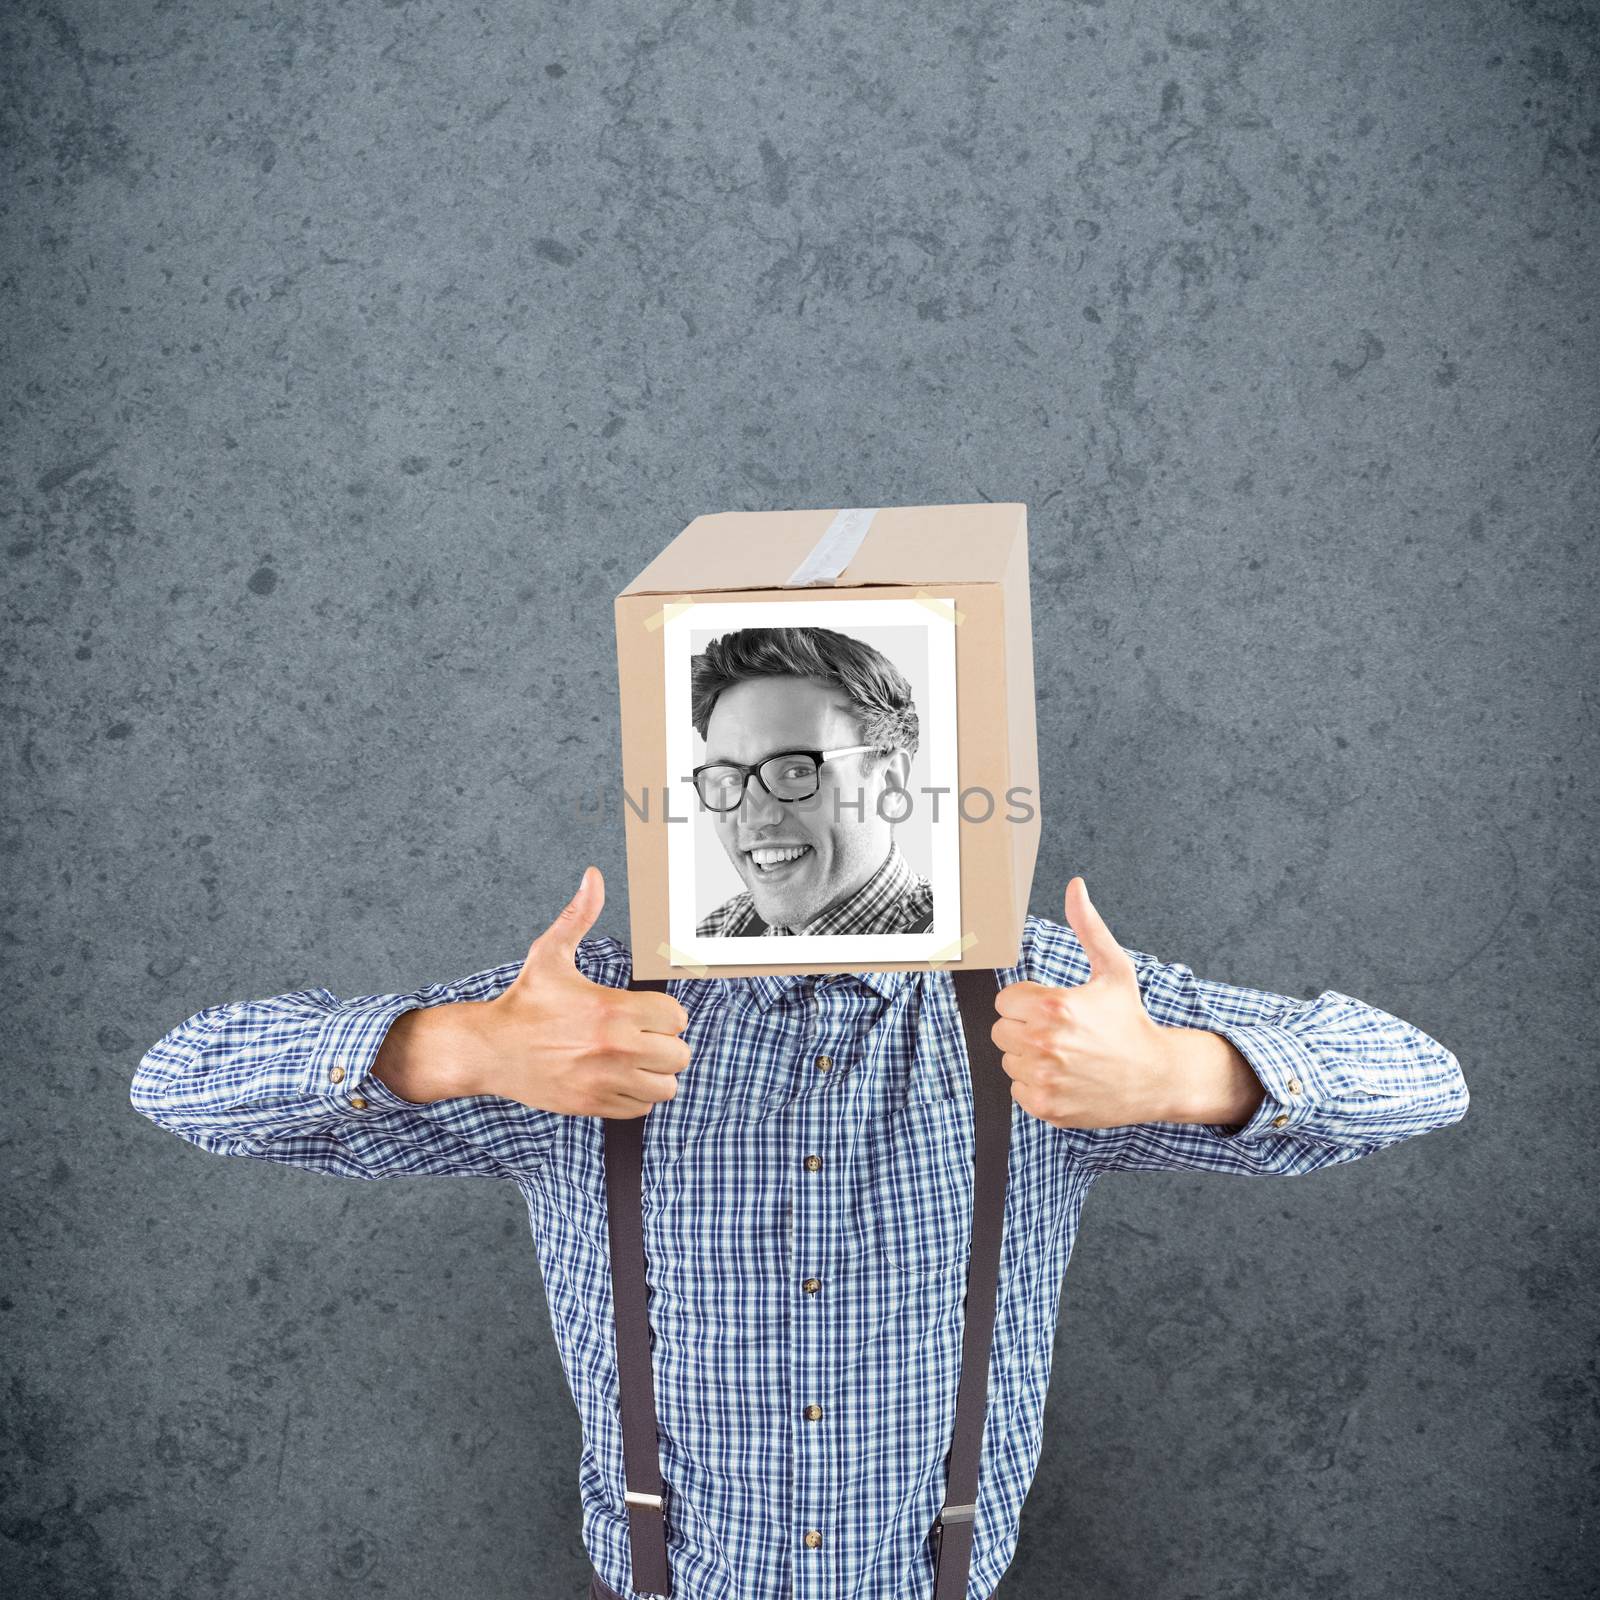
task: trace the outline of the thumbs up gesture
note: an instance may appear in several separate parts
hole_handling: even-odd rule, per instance
[[[1175,1031],[1153,1021],[1144,1008],[1134,963],[1090,902],[1083,878],[1073,877],[1065,894],[1066,917],[1089,958],[1091,975],[1084,984],[1064,988],[1024,981],[999,990],[991,1038],[1003,1051],[1002,1064],[1012,1080],[1012,1098],[1033,1116],[1059,1127],[1090,1128],[1118,1126],[1165,1118],[1173,1099],[1175,1061],[1170,1044]]]
[[[593,866],[587,868],[575,897],[533,942],[518,976],[498,997],[480,1004],[472,1023],[480,1066],[475,1075],[483,1091],[560,1114],[635,1118],[676,1093],[676,1074],[690,1063],[690,1046],[680,1036],[689,1021],[683,1005],[663,992],[622,990],[593,982],[576,968],[576,947],[597,919],[605,900],[602,874]]]

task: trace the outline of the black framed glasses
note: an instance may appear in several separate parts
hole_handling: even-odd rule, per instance
[[[696,766],[691,777],[702,804],[714,812],[734,811],[741,804],[749,777],[753,774],[766,792],[777,800],[789,802],[810,798],[819,791],[821,764],[834,758],[881,748],[869,743],[823,750],[794,750],[772,754],[753,766],[724,760]]]

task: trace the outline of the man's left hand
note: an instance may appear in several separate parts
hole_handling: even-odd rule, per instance
[[[1090,977],[1083,985],[1061,988],[1024,980],[998,991],[992,1039],[1003,1050],[1002,1063],[1012,1080],[1012,1098],[1033,1116],[1058,1127],[1101,1128],[1165,1119],[1173,1115],[1178,1085],[1172,1042],[1175,1031],[1155,1022],[1144,1008],[1134,963],[1090,902],[1083,877],[1073,877],[1065,893],[1065,915],[1090,961]]]

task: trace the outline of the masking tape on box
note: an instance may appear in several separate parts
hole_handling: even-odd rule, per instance
[[[924,590],[919,589],[910,597],[944,620],[951,621],[958,626],[965,620],[965,613],[961,611],[951,602],[939,597],[931,596]]]
[[[669,966],[685,968],[699,978],[705,977],[709,969],[706,965],[695,961],[693,957],[662,940],[658,945],[656,953],[668,962]]]
[[[879,508],[847,508],[837,512],[810,552],[785,581],[784,587],[800,587],[819,584],[831,584],[855,556]]]
[[[643,625],[649,631],[656,631],[667,621],[671,620],[698,602],[692,596],[681,595],[675,599],[664,603],[661,609],[644,618]]]
[[[927,959],[931,962],[940,962],[958,960],[968,948],[977,942],[977,934],[968,930],[962,937],[930,955]]]

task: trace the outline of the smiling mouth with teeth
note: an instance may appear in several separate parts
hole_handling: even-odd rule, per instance
[[[788,846],[758,846],[746,852],[746,856],[759,874],[799,859],[811,852],[809,844]]]

